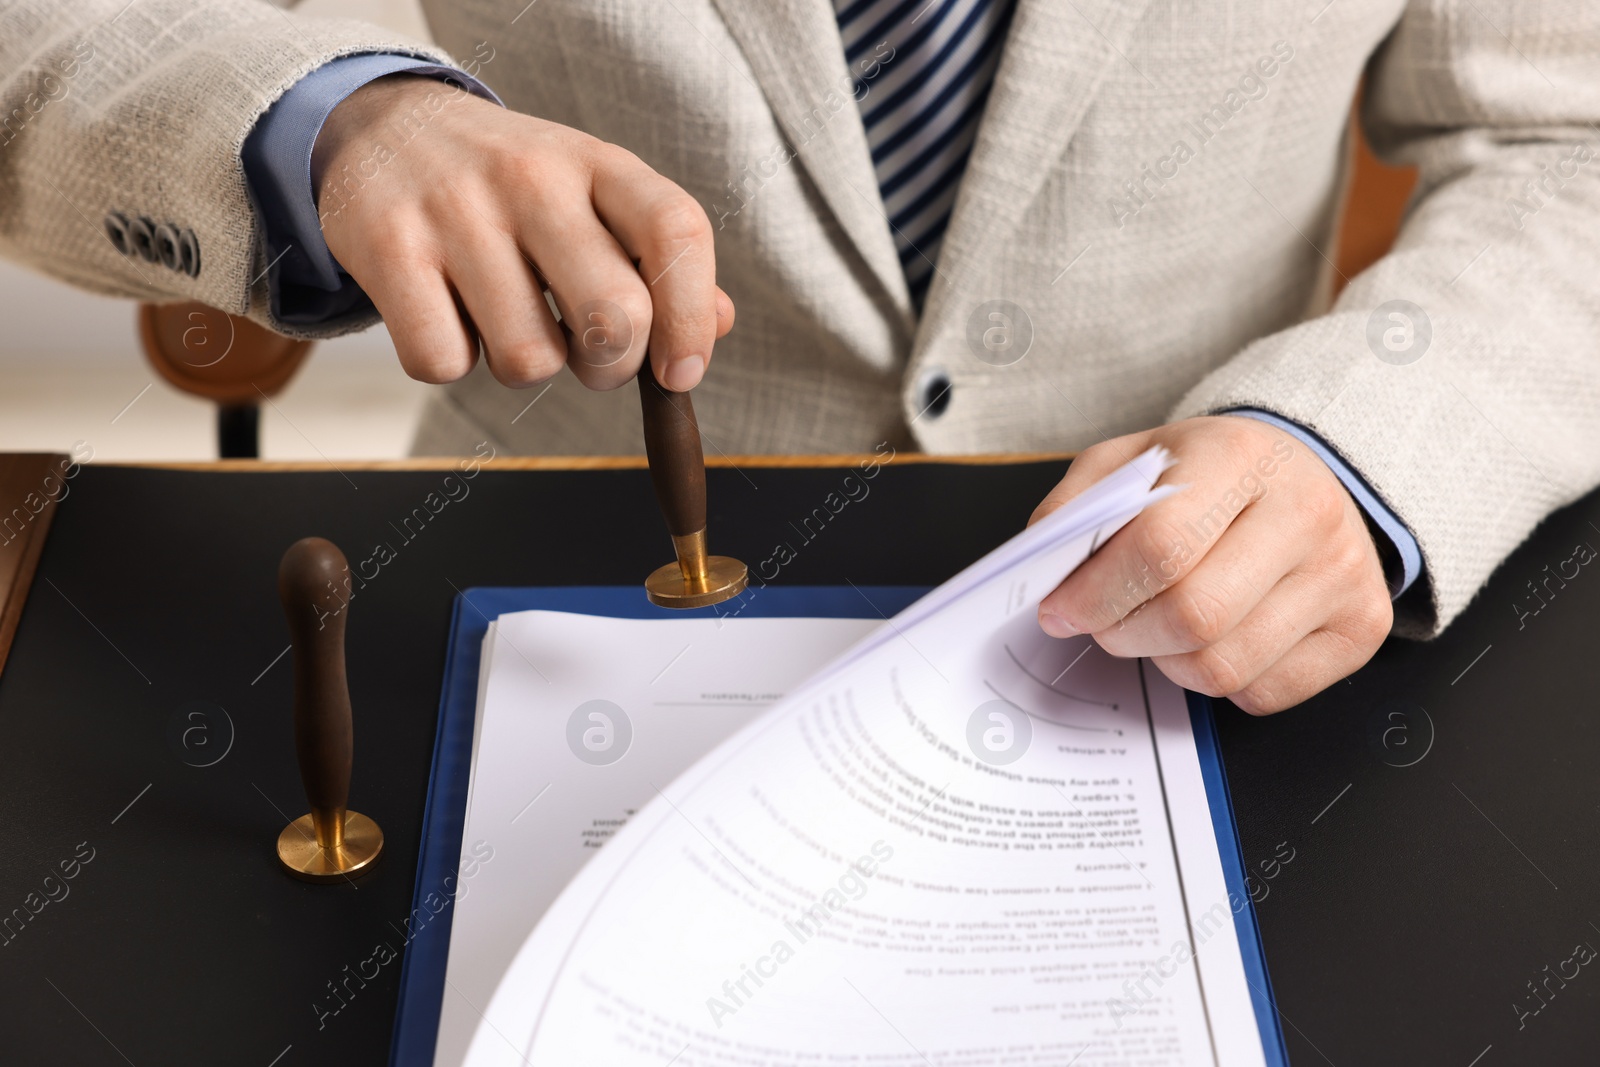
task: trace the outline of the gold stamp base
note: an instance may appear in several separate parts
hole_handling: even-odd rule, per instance
[[[708,606],[733,598],[747,588],[747,567],[741,562],[730,557],[708,556],[703,576],[687,579],[679,562],[668,563],[650,574],[645,583],[648,599],[656,605],[667,608],[685,609]]]
[[[281,832],[277,844],[278,859],[290,875],[306,881],[320,883],[339,881],[367,871],[379,858],[383,845],[383,832],[372,819],[355,811],[347,811],[345,817],[342,843],[331,850],[322,848],[317,842],[312,815],[308,813],[294,820]]]

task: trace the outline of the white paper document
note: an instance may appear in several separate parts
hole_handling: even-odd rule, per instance
[[[1105,656],[1088,638],[1050,639],[1036,625],[1038,600],[1153,498],[1164,456],[1149,452],[891,619],[620,619],[534,611],[502,616],[485,637],[472,772],[436,1064],[787,1067],[794,1065],[1253,1065],[1266,1063],[1224,877],[1183,693],[1147,664]]]

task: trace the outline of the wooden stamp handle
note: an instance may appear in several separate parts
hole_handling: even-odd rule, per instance
[[[290,629],[293,660],[293,715],[296,753],[311,812],[343,817],[348,804],[353,745],[352,715],[345,668],[345,630],[352,585],[346,559],[338,547],[323,538],[306,538],[294,543],[282,557],[278,574],[278,589]]]
[[[669,391],[658,383],[647,360],[638,375],[646,449],[653,485],[670,532],[676,538],[696,533],[706,528],[706,490],[704,460],[696,417],[689,393]]]

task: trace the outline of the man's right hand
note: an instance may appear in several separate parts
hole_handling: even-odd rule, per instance
[[[320,131],[311,162],[324,236],[333,256],[371,298],[388,326],[402,366],[412,378],[436,384],[460,379],[476,364],[480,338],[492,374],[506,386],[523,387],[547,380],[566,364],[589,389],[612,389],[635,377],[648,351],[656,378],[669,389],[687,391],[701,380],[714,343],[733,326],[733,303],[716,285],[712,230],[704,211],[692,197],[627,151],[574,130],[502,108],[431,78],[400,74],[373,80],[340,103]],[[548,287],[564,321],[553,317],[540,289]]]

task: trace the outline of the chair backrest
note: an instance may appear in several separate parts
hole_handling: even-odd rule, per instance
[[[193,302],[166,304],[141,304],[138,311],[138,328],[145,356],[160,375],[177,389],[230,406],[253,405],[281,390],[298,369],[312,348],[312,342],[287,338],[248,320]]]
[[[1417,176],[1414,167],[1392,168],[1377,159],[1365,137],[1359,119],[1361,94],[1359,90],[1350,112],[1350,169],[1337,239],[1336,263],[1341,276],[1334,279],[1334,296],[1345,283],[1378,260],[1392,247]]]

